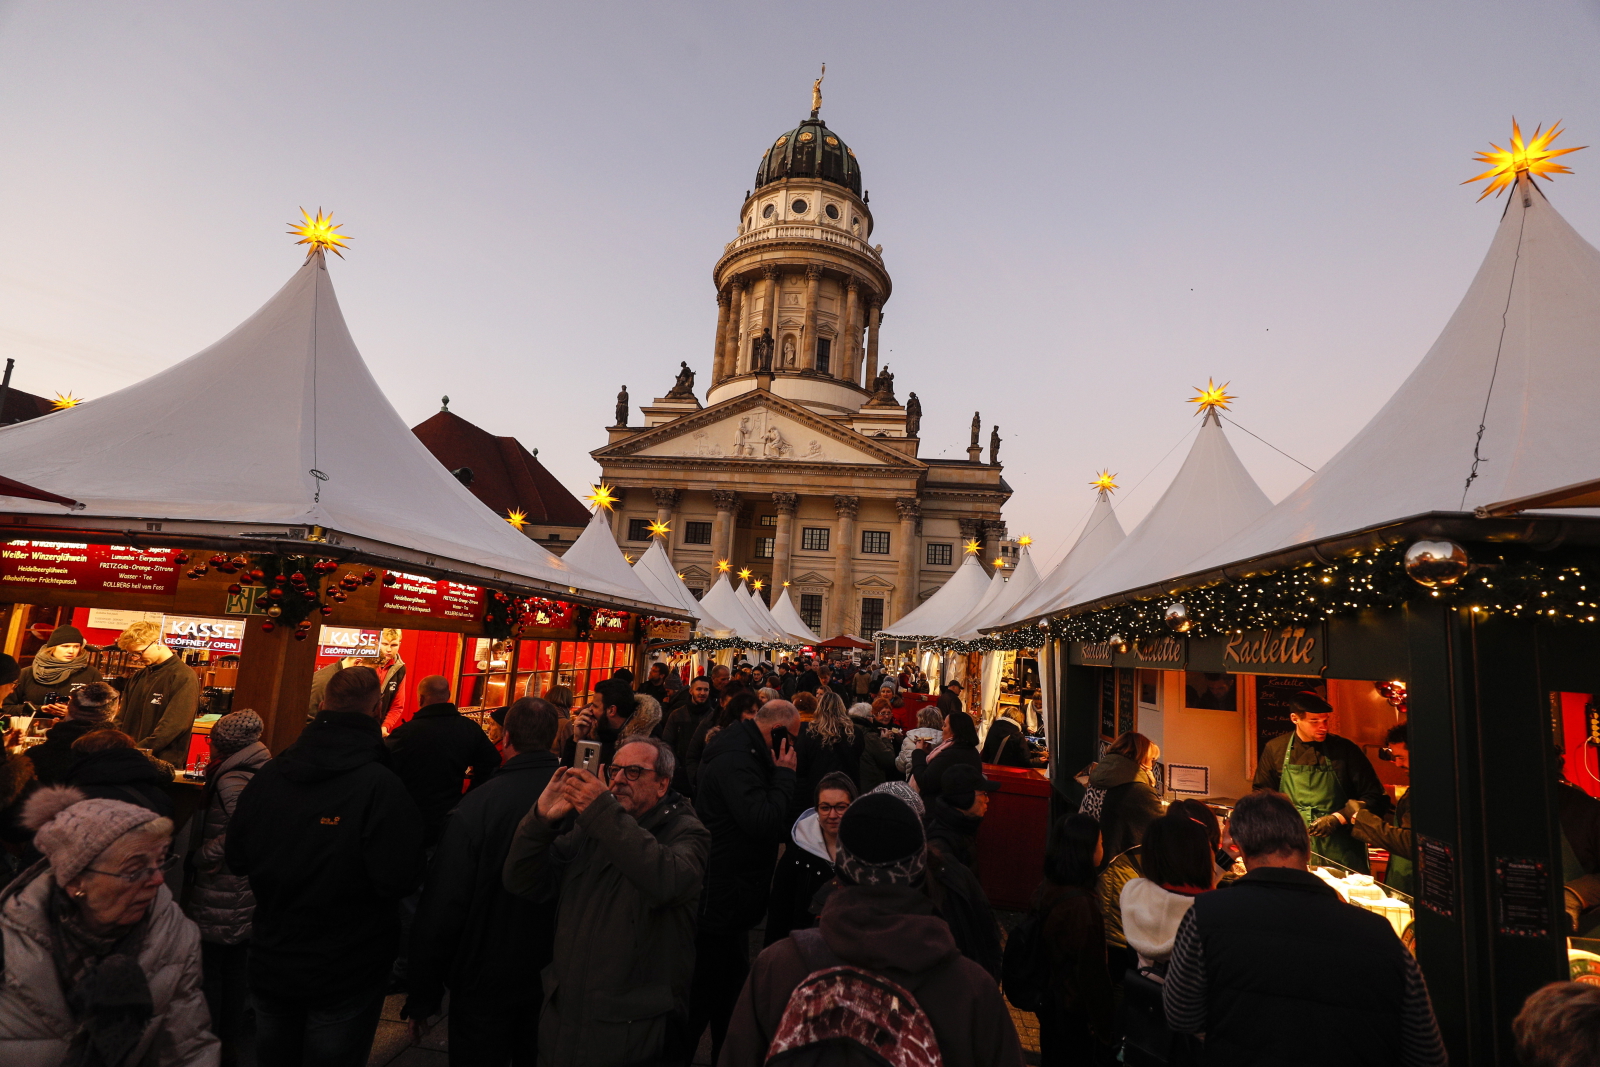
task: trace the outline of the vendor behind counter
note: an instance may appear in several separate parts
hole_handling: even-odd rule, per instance
[[[103,680],[100,672],[90,664],[84,636],[78,629],[70,625],[56,626],[30,665],[24,668],[12,691],[4,700],[3,709],[6,714],[22,714],[21,705],[30,704],[46,715],[60,717],[67,713],[66,701],[70,694],[85,685]]]

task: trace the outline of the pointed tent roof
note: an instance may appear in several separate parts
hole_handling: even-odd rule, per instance
[[[1203,569],[1429,512],[1472,512],[1474,508],[1592,479],[1600,468],[1600,373],[1600,255],[1561,216],[1527,177],[1518,180],[1483,262],[1452,317],[1415,370],[1360,432],[1303,484],[1259,520],[1188,569]],[[1475,453],[1483,458],[1469,486]]]
[[[997,565],[989,578],[983,595],[967,613],[953,620],[939,636],[948,639],[957,638],[966,631],[967,620],[987,614],[1004,591],[1007,581],[1007,572],[1004,566]]]
[[[1068,592],[1068,604],[1084,603],[1187,573],[1195,560],[1230,538],[1272,506],[1268,499],[1239,460],[1228,441],[1215,411],[1207,411],[1186,460],[1160,499],[1132,532],[1082,581]]]
[[[597,508],[584,531],[562,557],[570,564],[619,588],[629,591],[636,598],[649,602],[657,600],[656,595],[640,578],[629,564],[616,542],[611,525],[609,512],[602,508]]]
[[[723,575],[714,581],[700,601],[720,619],[734,629],[738,637],[759,645],[769,643],[774,639],[751,613],[746,598],[740,595],[731,583],[731,576]]]
[[[678,606],[697,619],[697,629],[712,636],[726,637],[732,635],[735,629],[715,618],[702,601],[697,601],[686,585],[678,576],[659,538],[653,538],[650,546],[633,567],[635,575],[665,603]]]
[[[878,631],[876,636],[900,639],[937,638],[976,607],[988,590],[989,578],[975,554],[968,554],[952,576],[922,604],[890,626]]]
[[[753,614],[761,621],[764,627],[778,639],[790,642],[793,638],[776,619],[755,588],[751,586],[746,590],[745,594]]]
[[[1031,590],[1024,593],[1004,616],[991,625],[995,626],[1019,623],[1064,607],[1070,590],[1104,560],[1124,539],[1126,535],[1111,503],[1107,489],[1100,489],[1088,519],[1069,551]]]
[[[343,318],[322,254],[313,254],[265,305],[221,340],[195,355],[122,390],[40,418],[0,428],[0,470],[49,492],[66,491],[86,505],[75,521],[119,529],[125,520],[162,521],[169,531],[233,537],[304,538],[309,527],[323,527],[331,541],[384,561],[566,593],[569,588],[620,603],[640,595],[592,576],[543,550],[482,505],[424,447],[389,404],[358,351]],[[31,513],[58,508],[54,504],[17,502],[8,511]]]
[[[785,632],[803,643],[814,645],[820,643],[821,639],[802,619],[795,608],[788,590],[780,586],[776,592],[776,602],[770,610],[774,619]]]
[[[1015,606],[1037,588],[1039,575],[1032,561],[1028,546],[1022,546],[1016,567],[1008,573],[998,568],[991,582],[991,588],[981,603],[962,620],[947,630],[944,637],[968,641],[976,640],[982,636],[979,630],[999,624]],[[996,588],[994,579],[1000,579],[1000,585]]]

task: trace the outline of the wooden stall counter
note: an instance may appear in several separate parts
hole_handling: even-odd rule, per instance
[[[987,764],[982,768],[986,777],[1001,783],[1001,789],[993,795],[977,836],[978,874],[985,892],[994,907],[1021,910],[1028,908],[1033,894],[1043,876],[1043,860],[1049,832],[1051,787],[1047,773],[1042,769],[1005,767]]]

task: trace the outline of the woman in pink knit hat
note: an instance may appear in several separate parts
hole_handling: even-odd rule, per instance
[[[100,1067],[216,1065],[219,1054],[202,991],[198,929],[182,913],[165,886],[162,871],[171,845],[172,823],[146,808],[110,799],[87,799],[75,787],[53,786],[38,790],[24,804],[23,820],[45,858],[23,872],[0,893],[0,944],[5,982],[0,987],[0,1061],[11,1067],[66,1064]]]

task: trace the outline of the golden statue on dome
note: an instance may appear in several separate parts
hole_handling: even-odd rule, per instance
[[[811,118],[815,119],[819,117],[820,108],[822,104],[821,85],[825,76],[826,64],[823,62],[819,78],[814,81],[812,92],[812,101]]]

